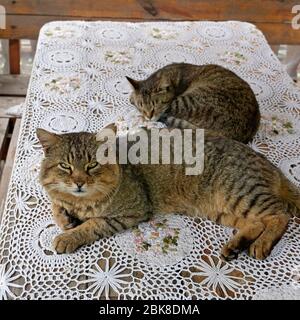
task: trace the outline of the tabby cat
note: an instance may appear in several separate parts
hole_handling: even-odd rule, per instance
[[[195,65],[183,63],[176,63],[165,66],[154,73],[145,80],[141,81],[134,80],[128,77],[127,78],[134,89],[130,97],[130,101],[144,116],[147,120],[164,122],[168,127],[187,128],[199,128],[208,129],[214,131],[218,134],[246,143],[252,139],[259,127],[260,117],[259,107],[255,95],[249,85],[234,73],[218,65]]]
[[[193,217],[198,216],[208,218],[223,225],[235,228],[239,230],[222,249],[222,257],[227,260],[235,258],[240,251],[249,248],[249,254],[259,260],[267,257],[275,244],[286,230],[290,216],[294,214],[299,216],[300,202],[300,191],[274,166],[265,158],[240,142],[206,133],[205,138],[204,171],[199,175],[185,175],[185,164],[141,164],[110,164],[100,165],[96,158],[96,152],[101,142],[97,142],[95,134],[85,132],[57,135],[38,128],[37,135],[43,147],[45,155],[41,165],[40,180],[51,199],[54,217],[58,225],[65,231],[54,239],[54,248],[59,253],[71,253],[79,247],[135,226],[142,221],[146,221],[156,213],[182,213]],[[170,148],[174,148],[173,142]]]

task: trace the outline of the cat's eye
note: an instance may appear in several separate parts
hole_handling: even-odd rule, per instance
[[[62,163],[58,163],[60,164],[58,165],[61,169],[66,170],[72,171],[72,169],[71,165],[67,164],[68,163],[60,162]]]
[[[129,99],[129,100],[131,104],[133,104],[134,106],[135,102],[134,99],[131,95]]]
[[[169,92],[171,88],[171,86],[167,86],[165,87],[159,88],[158,93],[162,93]]]
[[[93,163],[89,163],[86,167],[86,169],[87,171],[95,168],[98,166],[98,162],[91,162]]]

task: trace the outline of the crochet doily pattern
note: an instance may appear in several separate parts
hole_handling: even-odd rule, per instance
[[[300,92],[271,50],[261,32],[251,24],[231,21],[227,22],[172,22],[138,23],[112,22],[53,22],[45,25],[41,30],[23,117],[14,167],[0,229],[0,298],[5,299],[242,299],[255,299],[300,298],[300,219],[291,219],[288,230],[265,261],[257,261],[244,253],[236,260],[228,263],[221,260],[219,256],[221,247],[232,235],[233,230],[202,219],[192,219],[181,215],[157,216],[150,222],[141,224],[133,229],[82,247],[73,254],[57,255],[51,246],[53,237],[61,232],[52,219],[49,200],[38,181],[39,165],[43,154],[34,131],[38,126],[57,133],[87,130],[95,133],[108,122],[129,120],[135,111],[128,98],[131,89],[125,78],[143,79],[159,68],[173,62],[187,62],[197,64],[215,63],[231,69],[248,82],[257,96],[262,114],[261,128],[250,146],[270,159],[294,183],[300,187]]]

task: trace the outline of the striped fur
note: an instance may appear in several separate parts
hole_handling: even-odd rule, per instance
[[[291,215],[299,215],[300,205],[300,196],[299,189],[290,183],[279,170],[265,158],[240,142],[226,138],[216,136],[206,132],[205,137],[204,172],[197,176],[189,176],[185,174],[186,165],[164,164],[153,165],[149,164],[105,165],[90,165],[94,169],[89,170],[88,164],[94,162],[98,145],[94,133],[76,133],[56,135],[40,129],[37,133],[45,151],[45,157],[41,167],[40,180],[52,200],[54,219],[65,232],[55,238],[54,246],[58,253],[72,252],[82,245],[91,243],[99,238],[107,237],[132,227],[158,213],[181,213],[191,216],[201,216],[238,230],[234,237],[222,248],[222,256],[226,259],[234,259],[241,250],[248,249],[251,256],[260,259],[266,258],[287,227]],[[79,181],[82,192],[76,193],[75,187]],[[67,165],[61,166],[61,162],[67,162],[71,169],[65,169]],[[171,148],[175,148],[172,141]]]
[[[215,132],[219,135],[227,137],[246,143],[252,139],[256,132],[259,126],[260,118],[258,103],[252,90],[248,84],[234,73],[218,65],[204,65],[200,66],[182,63],[167,65],[154,73],[144,81],[137,81],[127,77],[134,90],[133,90],[130,100],[144,116],[146,119],[165,122],[169,128],[199,128],[208,129]]]

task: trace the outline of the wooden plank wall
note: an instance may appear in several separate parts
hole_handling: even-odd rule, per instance
[[[55,20],[70,20],[74,19],[95,20],[103,19],[108,20],[128,20],[132,21],[163,20],[210,20],[214,21],[229,20],[239,20],[251,22],[257,25],[265,34],[270,44],[300,44],[300,30],[294,30],[291,26],[291,21],[293,17],[292,8],[295,4],[300,4],[298,0],[221,0],[123,0],[13,0],[0,0],[0,3],[6,8],[7,18],[7,30],[0,30],[0,38],[19,39],[25,38],[30,39],[37,39],[39,30],[44,23]]]

